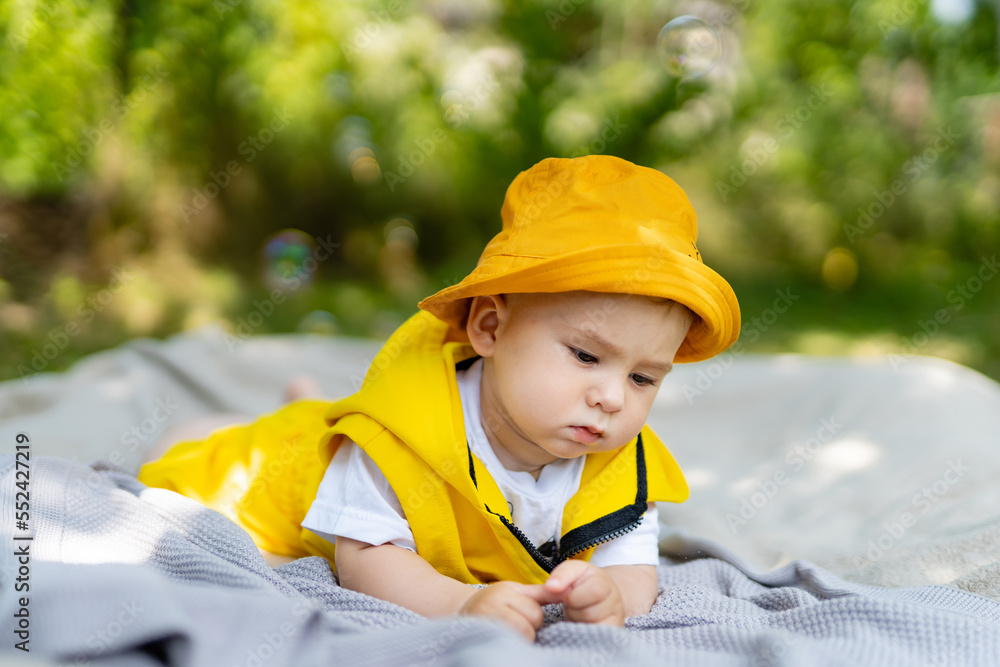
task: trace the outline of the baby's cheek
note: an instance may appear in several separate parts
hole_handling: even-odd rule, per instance
[[[653,398],[643,396],[638,398],[633,399],[632,405],[628,406],[626,413],[627,428],[633,432],[632,438],[638,434],[642,427],[648,420],[652,408]]]
[[[545,424],[558,419],[559,415],[564,411],[558,400],[556,393],[548,387],[537,385],[523,395],[524,401],[523,410],[532,415],[533,421],[540,424]]]
[[[530,392],[534,395],[535,409],[543,411],[551,417],[557,417],[569,407],[572,395],[572,388],[568,386],[566,380],[549,374],[544,377],[538,377]]]

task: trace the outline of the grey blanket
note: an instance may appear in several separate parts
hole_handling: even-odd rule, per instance
[[[855,583],[895,587],[944,584],[1000,600],[1000,384],[957,364],[920,356],[822,358],[793,355],[752,356],[727,353],[704,362],[677,365],[659,391],[648,421],[678,460],[692,490],[683,504],[659,503],[662,553],[672,552],[675,534],[711,539],[763,570],[772,570],[803,558]],[[281,406],[283,386],[294,377],[308,372],[320,383],[323,396],[332,399],[353,393],[381,344],[377,341],[310,335],[257,336],[235,341],[216,327],[207,327],[162,340],[139,339],[81,360],[70,370],[0,383],[0,451],[8,453],[18,431],[31,434],[33,453],[83,462],[105,459],[133,472],[164,431],[195,418],[219,412],[241,413],[247,421]]]
[[[76,665],[184,665],[218,667],[341,664],[388,665],[737,665],[996,665],[1000,659],[1000,603],[954,588],[935,586],[893,589],[850,583],[813,564],[798,561],[764,574],[722,547],[676,535],[671,551],[688,557],[660,561],[660,597],[649,615],[630,618],[625,629],[563,622],[557,604],[546,608],[546,623],[533,646],[496,622],[468,617],[430,621],[394,605],[339,587],[325,559],[307,558],[271,570],[246,534],[223,516],[172,492],[146,487],[125,471],[108,464],[85,465],[52,456],[31,460],[30,515],[28,531],[16,530],[14,456],[0,457],[0,531],[4,535],[0,611],[4,657],[25,656],[15,649],[17,614],[29,614],[26,632],[30,657]],[[16,557],[10,545],[26,545],[31,558]],[[27,592],[14,592],[18,578],[31,587]],[[12,540],[30,534],[34,540]]]

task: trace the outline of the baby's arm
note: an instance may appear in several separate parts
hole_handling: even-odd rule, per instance
[[[623,626],[625,617],[649,613],[658,595],[658,581],[655,565],[610,565],[602,568],[582,560],[568,560],[556,567],[544,585],[547,591],[564,604],[564,615],[568,621],[595,623]]]
[[[341,586],[395,603],[428,617],[462,614],[489,616],[502,619],[532,642],[543,621],[541,605],[558,601],[545,590],[544,585],[527,585],[514,582],[497,582],[485,588],[477,589],[438,573],[429,563],[412,551],[390,544],[374,545],[338,536],[335,555],[336,569]]]

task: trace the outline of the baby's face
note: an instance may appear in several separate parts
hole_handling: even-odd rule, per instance
[[[481,390],[484,429],[503,464],[512,469],[534,471],[555,460],[615,449],[631,441],[645,424],[654,399],[691,324],[691,312],[675,303],[654,303],[642,297],[587,292],[507,295],[498,310],[494,342],[486,357]]]

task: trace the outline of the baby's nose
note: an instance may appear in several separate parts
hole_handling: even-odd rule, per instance
[[[594,407],[599,407],[605,412],[615,412],[619,411],[623,408],[624,400],[624,387],[618,383],[613,381],[606,381],[594,385],[591,389],[588,396],[588,404]]]

